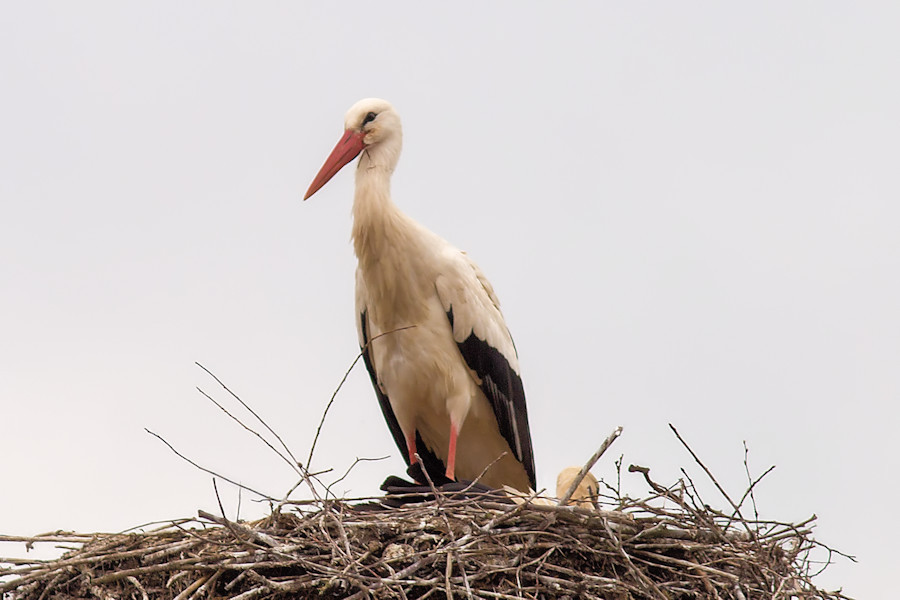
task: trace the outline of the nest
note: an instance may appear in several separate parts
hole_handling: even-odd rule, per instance
[[[139,532],[80,534],[59,532],[32,537],[0,536],[0,541],[67,544],[68,553],[52,561],[0,558],[0,600],[50,600],[67,598],[126,599],[173,598],[177,600],[281,598],[444,598],[549,599],[553,598],[656,599],[737,599],[847,600],[844,594],[817,589],[812,579],[831,562],[834,551],[811,537],[814,516],[798,525],[759,518],[752,490],[773,468],[752,480],[744,457],[749,486],[737,502],[728,495],[673,426],[672,431],[728,503],[729,509],[719,512],[702,500],[689,475],[667,488],[651,480],[648,468],[631,465],[628,472],[639,473],[650,490],[639,500],[620,492],[622,458],[617,461],[617,484],[593,490],[589,508],[565,505],[587,472],[622,431],[617,428],[585,465],[560,499],[512,496],[476,485],[466,489],[428,487],[413,494],[391,488],[387,497],[336,499],[328,487],[302,466],[311,464],[324,413],[306,461],[302,465],[275,432],[250,407],[201,365],[213,378],[278,440],[284,452],[203,392],[223,412],[261,440],[300,475],[300,481],[279,501],[239,484],[191,461],[154,432],[175,454],[215,478],[223,479],[271,501],[271,514],[259,521],[241,522],[200,511],[197,518],[169,522],[157,529]],[[292,492],[305,482],[313,500],[289,501]],[[811,558],[826,551],[824,562]]]
[[[0,593],[4,599],[41,600],[59,598],[141,599],[260,598],[564,598],[651,599],[710,598],[745,600],[756,598],[845,599],[841,593],[818,590],[812,582],[810,551],[819,544],[810,535],[814,517],[799,525],[743,518],[739,509],[727,514],[708,507],[683,482],[667,489],[653,482],[646,468],[632,466],[629,470],[642,473],[653,493],[645,499],[603,498],[615,503],[612,511],[542,504],[534,498],[516,503],[496,493],[440,494],[428,500],[390,508],[376,500],[321,500],[283,504],[262,521],[237,522],[201,511],[197,519],[172,522],[156,530],[138,533],[80,535],[56,533],[19,540],[67,542],[81,545],[54,561],[36,562],[1,559]]]

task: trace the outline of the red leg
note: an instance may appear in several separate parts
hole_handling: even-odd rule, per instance
[[[418,461],[416,455],[417,451],[416,444],[416,439],[415,432],[410,436],[406,436],[407,449],[409,458],[409,462],[410,466],[415,465]]]
[[[455,467],[456,451],[458,431],[455,425],[451,421],[450,430],[450,435],[447,464],[446,477],[455,481]]]

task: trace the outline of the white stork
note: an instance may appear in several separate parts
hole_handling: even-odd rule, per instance
[[[361,154],[356,173],[352,236],[358,263],[356,275],[356,302],[359,343],[383,413],[394,438],[409,466],[415,466],[417,453],[433,482],[477,479],[494,489],[507,485],[525,492],[535,487],[535,469],[524,393],[516,351],[491,285],[471,258],[401,212],[390,198],[390,179],[399,159],[402,143],[401,121],[390,103],[380,99],[363,99],[352,106],[345,116],[345,132],[305,193],[306,200],[329,181],[341,168]]]

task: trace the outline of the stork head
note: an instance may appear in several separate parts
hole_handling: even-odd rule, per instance
[[[385,169],[389,172],[393,171],[399,156],[402,141],[402,129],[399,117],[389,102],[376,98],[368,98],[356,102],[345,115],[345,132],[321,168],[304,196],[305,201],[322,187],[339,171],[365,149],[372,163]]]

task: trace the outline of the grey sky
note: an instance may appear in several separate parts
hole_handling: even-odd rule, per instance
[[[7,3],[0,11],[0,451],[0,532],[26,534],[55,529],[110,530],[216,508],[209,478],[184,463],[142,430],[147,426],[203,465],[277,496],[293,484],[290,470],[195,391],[195,386],[228,400],[192,362],[207,365],[274,425],[298,454],[306,455],[322,409],[357,352],[353,312],[354,259],[349,241],[352,169],[339,175],[307,203],[299,198],[340,135],[344,110],[361,97],[380,96],[392,101],[404,121],[404,153],[393,183],[393,197],[404,210],[473,256],[494,283],[519,350],[531,417],[539,485],[551,487],[561,467],[582,463],[617,424],[625,434],[594,472],[614,478],[613,458],[650,466],[658,481],[674,482],[682,466],[702,479],[665,424],[674,423],[730,492],[744,490],[743,439],[755,474],[777,463],[756,496],[764,517],[798,521],[817,513],[819,539],[860,558],[860,565],[839,561],[819,581],[861,598],[890,597],[897,525],[876,531],[871,522],[899,492],[900,457],[895,442],[900,394],[900,140],[900,11],[895,4],[758,2],[749,7],[708,3],[572,3],[539,10],[516,3],[455,3],[438,8],[417,3],[173,3]],[[343,472],[357,456],[392,458],[358,466],[344,484],[348,494],[365,495],[402,466],[363,369],[352,372],[326,423],[313,466]],[[644,491],[637,476],[624,474],[626,490]],[[725,506],[712,489],[704,488],[708,503]],[[232,511],[238,494],[228,487],[224,500]],[[245,516],[263,512],[244,498]]]

